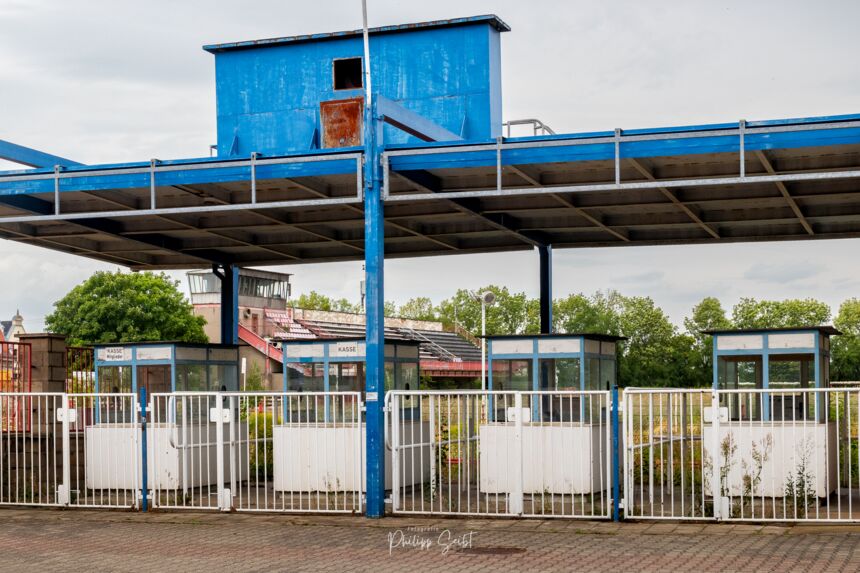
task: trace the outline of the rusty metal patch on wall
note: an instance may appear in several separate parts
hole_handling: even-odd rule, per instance
[[[363,98],[344,99],[320,102],[320,112],[322,127],[322,148],[331,148],[361,146],[363,119]]]

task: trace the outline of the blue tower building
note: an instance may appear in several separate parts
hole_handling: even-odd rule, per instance
[[[362,146],[364,85],[362,80],[365,65],[361,30],[334,33],[288,37],[204,46],[205,50],[215,55],[218,147],[218,157],[248,156],[253,152],[270,155],[330,148]],[[467,18],[370,29],[369,34],[374,97],[387,99],[443,128],[460,140],[486,140],[502,135],[500,33],[511,29],[494,15]],[[417,142],[417,137],[393,125],[384,126],[385,144]]]

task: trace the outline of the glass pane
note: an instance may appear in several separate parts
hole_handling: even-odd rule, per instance
[[[616,364],[614,359],[601,359],[601,366],[600,379],[602,383],[599,389],[602,390],[609,390],[616,382],[616,373],[615,368]]]
[[[207,386],[206,367],[202,364],[180,364],[176,366],[176,391],[207,391]]]
[[[324,391],[324,365],[319,363],[298,363],[295,362],[286,364],[285,368],[287,375],[287,391],[292,392],[320,392]]]
[[[590,358],[586,358],[585,367],[585,390],[601,390],[600,362],[599,358]]]
[[[580,358],[566,358],[564,359],[545,359],[540,362],[541,368],[539,378],[539,383],[541,390],[581,390],[580,381]]]
[[[754,357],[718,357],[718,388],[725,390],[736,390],[759,389],[763,388],[763,378],[762,359],[759,355]],[[729,415],[731,420],[761,420],[761,411],[762,395],[757,393],[743,392],[732,392],[721,396],[720,405],[729,408]]]
[[[233,364],[225,365],[213,365],[209,365],[209,377],[208,386],[210,391],[238,391],[238,371],[237,366]]]
[[[384,387],[385,393],[395,387],[395,363],[388,361],[384,362]]]
[[[784,390],[808,388],[815,383],[809,379],[814,377],[814,361],[813,356],[771,356],[769,360],[769,382],[768,387],[775,390]],[[811,403],[813,399],[810,394],[789,392],[776,392],[768,395],[772,414],[774,420],[805,420],[810,412]]]
[[[101,366],[98,370],[99,393],[128,393],[132,392],[132,367],[128,366]]]
[[[399,389],[408,390],[419,390],[418,369],[418,363],[399,363],[399,378],[398,383]]]
[[[528,391],[532,390],[532,360],[512,360],[511,365],[510,386],[507,390],[524,391]]]
[[[337,392],[352,392],[364,390],[364,382],[363,370],[360,363],[332,363],[329,367],[329,385],[330,391]]]
[[[138,366],[137,371],[137,384],[138,392],[141,387],[146,387],[147,394],[171,392],[171,367],[166,365],[160,365],[158,366]]]

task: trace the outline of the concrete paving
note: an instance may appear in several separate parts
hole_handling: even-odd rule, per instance
[[[614,523],[567,520],[487,520],[408,518],[365,519],[360,517],[245,514],[151,513],[1,509],[0,514],[0,571],[122,571],[231,572],[244,571],[373,572],[474,571],[628,571],[860,571],[860,526],[827,525],[807,526],[677,523]]]

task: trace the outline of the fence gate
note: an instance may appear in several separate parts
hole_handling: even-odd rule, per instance
[[[711,407],[712,394],[711,390],[659,389],[624,389],[624,514],[626,518],[645,519],[714,519],[711,498],[706,494],[712,475],[712,463],[702,440],[705,424],[703,413]]]
[[[18,423],[5,426],[0,434],[0,505],[32,505],[131,508],[138,506],[140,463],[140,434],[135,397],[130,394],[105,395],[54,393],[4,392],[0,394],[0,416],[15,410]]]
[[[625,394],[625,464],[624,503],[625,517],[640,519],[708,519],[726,521],[769,521],[860,522],[860,459],[858,455],[859,389],[829,389],[783,388],[733,390],[626,389]]]
[[[392,509],[395,514],[433,514],[556,517],[600,519],[611,517],[611,473],[610,392],[389,391],[386,397],[386,489],[391,491]]]
[[[362,402],[359,392],[246,393],[178,392],[152,395],[149,409],[150,423],[147,428],[149,483],[154,506],[159,508],[262,512],[362,513],[364,488]]]

